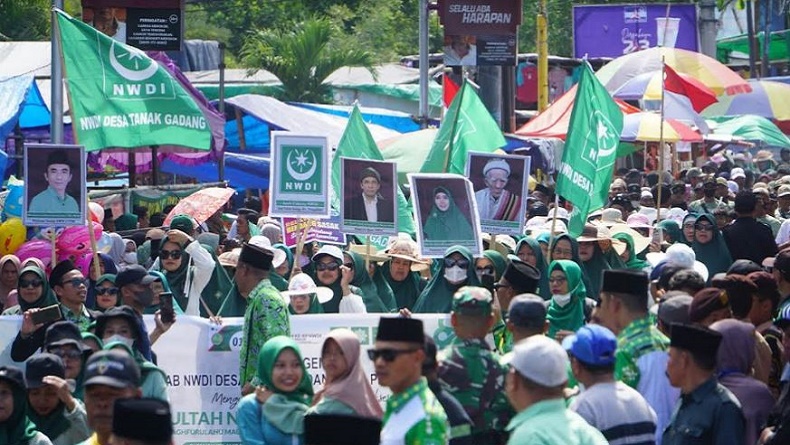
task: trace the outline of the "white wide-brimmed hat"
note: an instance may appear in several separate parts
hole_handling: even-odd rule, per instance
[[[260,235],[255,235],[257,236],[252,236],[248,242],[250,244],[270,252],[273,256],[272,267],[276,269],[286,261],[286,257],[285,252],[279,249],[272,247],[272,243],[267,237]]]
[[[301,273],[291,278],[287,291],[284,291],[280,293],[284,298],[288,299],[292,296],[297,295],[305,295],[316,294],[317,298],[320,303],[325,303],[329,301],[333,298],[333,291],[327,287],[317,286],[311,277],[305,273]]]

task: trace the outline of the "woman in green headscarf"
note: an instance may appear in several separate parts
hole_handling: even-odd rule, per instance
[[[481,286],[474,269],[474,259],[470,251],[462,246],[454,245],[447,249],[443,258],[439,263],[439,269],[423,291],[414,305],[412,312],[419,313],[450,313],[453,296],[457,290],[464,286]]]
[[[574,262],[580,267],[581,273],[581,279],[588,297],[597,301],[600,296],[594,291],[579,255],[579,248],[578,243],[575,238],[566,233],[564,233],[555,237],[550,247],[551,257],[552,260],[569,260]]]
[[[274,248],[282,251],[285,253],[286,259],[281,265],[276,268],[274,272],[286,280],[290,280],[291,276],[291,272],[293,268],[294,262],[294,256],[292,252],[288,247],[281,243],[277,243],[272,246]]]
[[[732,258],[723,237],[716,224],[715,218],[709,214],[702,214],[695,220],[694,229],[694,241],[691,246],[696,255],[696,260],[701,262],[707,267],[709,274],[709,280],[718,273],[727,271],[732,264]]]
[[[476,258],[475,265],[476,273],[480,281],[483,282],[482,275],[488,275],[492,276],[495,282],[499,280],[504,272],[504,271],[507,266],[507,261],[502,254],[494,250],[484,250],[482,258]]]
[[[379,269],[382,275],[387,282],[394,294],[398,308],[412,309],[420,294],[426,288],[427,280],[423,278],[417,270],[423,270],[429,268],[428,264],[417,257],[418,248],[415,242],[410,239],[397,239],[388,247],[386,252],[390,259],[383,264]]]
[[[51,441],[43,434],[36,429],[36,425],[27,417],[28,405],[23,374],[21,370],[13,366],[0,366],[0,397],[4,409],[0,410],[0,444],[7,445],[52,445]]]
[[[536,241],[537,241],[542,253],[542,256],[544,260],[544,265],[543,263],[544,268],[550,263],[548,254],[549,250],[549,245],[551,241],[551,234],[548,232],[542,232],[535,236]]]
[[[518,258],[536,268],[540,273],[540,278],[538,286],[538,295],[547,300],[551,298],[550,287],[549,289],[547,267],[539,241],[530,237],[524,237],[517,244],[515,251]]]
[[[648,271],[651,267],[648,262],[639,258],[638,254],[635,250],[634,238],[629,233],[615,233],[613,238],[622,242],[627,246],[622,258],[625,262],[625,268],[631,269]]]
[[[549,266],[549,280],[552,296],[547,311],[547,320],[549,324],[549,329],[547,335],[554,339],[559,331],[567,331],[576,332],[584,323],[585,319],[584,310],[586,291],[582,278],[582,271],[577,263],[567,260],[555,260]]]
[[[694,233],[695,231],[694,226],[699,215],[692,213],[688,213],[682,220],[681,232],[683,236],[677,242],[681,242],[687,245],[691,246],[694,241]]]
[[[17,282],[18,304],[4,311],[2,315],[22,315],[32,309],[45,307],[58,304],[56,297],[49,283],[43,270],[37,266],[27,266],[22,269]],[[11,359],[17,362],[23,362],[37,351],[43,345],[47,328],[53,323],[49,323],[36,328],[29,316],[23,318],[23,322],[19,332],[13,342],[11,350]]]
[[[258,377],[264,389],[258,394],[250,394],[242,398],[236,410],[236,420],[242,442],[272,445],[284,445],[303,444],[303,418],[312,401],[313,393],[311,378],[306,369],[297,343],[286,336],[278,336],[270,339],[264,344],[260,352],[258,362]]]
[[[611,269],[611,267],[605,258],[597,236],[597,228],[593,228],[594,233],[587,233],[588,225],[578,239],[578,252],[584,274],[588,280],[585,284],[586,287],[589,282],[588,294],[590,290],[596,296],[600,294],[601,283],[603,271]]]
[[[657,224],[657,227],[663,230],[664,236],[664,241],[671,245],[679,242],[684,243],[684,236],[680,226],[676,221],[672,220],[663,220]]]
[[[433,197],[433,204],[423,229],[423,233],[426,240],[433,241],[448,241],[469,240],[474,239],[475,235],[471,224],[467,218],[460,210],[454,201],[452,195],[446,187],[439,187],[435,188],[431,196]]]
[[[398,308],[392,291],[386,283],[381,288],[375,283],[365,267],[365,261],[362,256],[355,252],[349,251],[344,251],[344,265],[352,270],[354,275],[350,284],[359,288],[368,313],[387,313],[396,311]]]

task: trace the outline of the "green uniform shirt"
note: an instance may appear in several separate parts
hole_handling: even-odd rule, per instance
[[[484,339],[469,339],[465,340],[456,338],[450,346],[441,352],[439,360],[438,377],[444,389],[454,396],[463,407],[473,422],[472,433],[478,438],[475,442],[480,444],[498,443],[496,432],[503,433],[514,412],[505,395],[504,382],[507,367],[500,363],[500,357],[492,351]]]
[[[673,415],[670,424],[663,433],[662,445],[687,445],[696,444],[737,445],[744,443],[745,427],[745,421],[740,404],[734,395],[723,386],[718,383],[715,377],[711,378],[690,393],[682,395]]]
[[[565,400],[561,398],[541,401],[530,406],[516,415],[508,424],[507,429],[511,434],[507,445],[544,445],[548,444],[599,445],[608,445],[607,441],[601,433],[585,421],[582,417],[566,408]]]
[[[29,213],[40,214],[72,214],[79,215],[80,210],[76,200],[66,193],[63,198],[60,198],[55,190],[51,187],[46,187],[48,188],[35,196],[30,202],[28,209]]]
[[[257,371],[258,355],[264,343],[271,338],[281,335],[290,336],[290,324],[287,306],[284,301],[268,279],[264,279],[250,292],[244,317],[243,342],[240,351],[240,381],[242,386],[246,383],[257,384]]]
[[[449,427],[447,418],[444,410],[428,386],[425,378],[421,377],[416,383],[401,393],[391,395],[387,402],[383,422],[380,445],[446,445],[449,440]]]
[[[705,202],[704,198],[697,200],[693,201],[689,204],[688,209],[689,213],[694,213],[699,215],[704,214],[714,214],[715,211],[720,210],[726,211],[729,210],[729,206],[724,202],[718,198],[714,198],[714,202],[710,203]]]
[[[512,333],[507,329],[506,320],[500,319],[492,329],[492,334],[494,338],[496,351],[502,355],[512,351],[513,345],[513,340]]]
[[[636,389],[639,383],[641,372],[637,364],[638,360],[645,354],[656,351],[667,351],[669,347],[669,339],[654,326],[649,316],[634,321],[621,331],[617,337],[618,344],[616,354],[615,378]]]

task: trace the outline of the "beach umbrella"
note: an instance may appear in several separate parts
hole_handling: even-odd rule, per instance
[[[661,71],[663,61],[677,72],[694,78],[713,91],[718,95],[725,94],[732,95],[751,91],[749,83],[733,71],[716,60],[700,53],[676,48],[654,47],[616,58],[601,68],[596,74],[598,78],[610,92],[616,91],[627,82],[640,74]]]
[[[752,115],[780,121],[790,120],[790,85],[779,82],[762,80],[748,82],[753,90],[749,93],[719,97],[719,102],[712,105],[703,110],[702,115],[706,117]]]
[[[200,190],[180,200],[167,216],[163,225],[169,225],[174,216],[185,214],[191,216],[199,224],[204,222],[227,203],[230,198],[235,194],[235,190],[231,188],[209,187]]]
[[[660,100],[662,87],[662,70],[657,70],[640,74],[630,79],[615,90],[611,95],[615,98],[625,100]],[[716,101],[716,93],[700,81],[688,74],[682,73],[677,73],[683,80],[693,85],[709,95],[711,103]]]
[[[754,115],[744,115],[735,117],[718,117],[710,118],[709,121],[714,135],[725,135],[739,138],[743,140],[760,144],[766,147],[771,147],[790,148],[790,139],[773,123],[769,120],[763,117]]]
[[[625,141],[658,142],[662,139],[661,130],[663,124],[663,138],[664,142],[702,142],[702,136],[687,125],[677,120],[669,118],[662,119],[659,114],[648,112],[642,112],[633,114],[625,115],[621,140]]]

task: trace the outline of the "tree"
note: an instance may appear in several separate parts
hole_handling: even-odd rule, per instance
[[[45,40],[49,38],[51,1],[47,0],[0,0],[0,40],[23,41],[30,41]]]
[[[331,45],[333,30],[331,23],[323,19],[310,19],[285,29],[267,30],[257,31],[245,40],[241,53],[243,65],[251,70],[264,69],[275,75],[283,85],[282,100],[321,103],[331,102],[331,88],[324,82],[328,76],[338,69],[345,66],[361,66],[372,70],[373,56],[367,51],[356,48],[348,49],[341,49]]]

